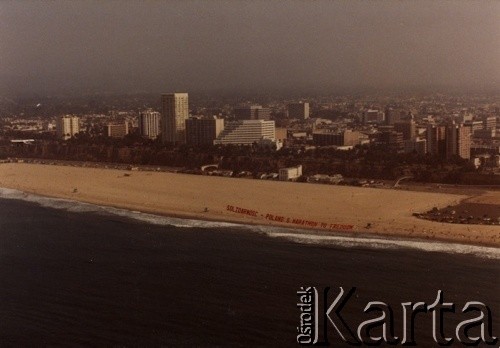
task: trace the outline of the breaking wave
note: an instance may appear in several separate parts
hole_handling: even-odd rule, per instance
[[[419,240],[414,240],[391,238],[376,238],[364,236],[362,237],[352,237],[333,235],[320,235],[312,233],[306,233],[267,232],[267,236],[275,238],[283,238],[297,243],[319,245],[338,245],[346,247],[367,247],[375,249],[397,249],[406,248],[419,250],[429,252],[440,252],[458,254],[466,254],[484,258],[495,259],[500,259],[500,248],[471,245],[455,243],[447,243],[435,241],[431,242]]]
[[[184,228],[190,228],[197,227],[201,228],[228,227],[241,227],[244,225],[223,222],[198,220],[196,219],[187,219],[150,214],[107,206],[103,206],[66,199],[46,197],[28,193],[14,189],[0,188],[0,198],[5,199],[13,199],[26,201],[35,203],[43,207],[58,209],[78,213],[95,213],[105,215],[113,215],[132,219],[156,225],[165,225]]]
[[[500,248],[434,241],[430,242],[416,239],[380,238],[369,236],[358,236],[354,237],[329,233],[316,232],[310,230],[292,229],[284,227],[257,225],[246,225],[234,223],[190,219],[162,216],[106,206],[102,206],[65,199],[46,197],[6,188],[0,188],[0,198],[20,200],[36,203],[41,206],[78,213],[93,213],[118,216],[156,225],[171,226],[182,228],[216,228],[241,229],[265,235],[271,238],[279,238],[302,244],[336,246],[350,248],[397,249],[405,248],[430,252],[436,252],[472,255],[478,257],[492,259],[500,259]]]

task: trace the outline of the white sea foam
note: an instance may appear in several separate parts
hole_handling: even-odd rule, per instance
[[[28,193],[13,189],[0,188],[0,198],[22,200],[39,204],[41,206],[74,212],[108,214],[132,219],[150,224],[186,228],[236,228],[263,234],[272,238],[281,238],[302,244],[328,245],[351,248],[360,247],[376,249],[398,249],[405,248],[430,252],[438,252],[473,255],[479,257],[493,259],[500,259],[500,248],[488,247],[455,243],[417,240],[409,240],[394,238],[376,238],[364,236],[353,237],[328,234],[308,230],[292,229],[284,227],[257,225],[246,225],[231,223],[169,217],[110,207],[91,204],[65,199],[46,197]]]
[[[73,212],[101,212],[103,209],[99,206],[70,200],[55,198],[51,198],[28,193],[23,192],[18,190],[5,188],[0,188],[0,198],[7,199],[14,199],[26,201],[36,203],[42,206],[52,208],[70,211]]]
[[[202,228],[212,228],[217,227],[221,228],[226,227],[240,227],[243,225],[230,223],[192,219],[169,217],[151,214],[110,207],[101,207],[107,212],[116,215],[137,220],[151,224],[158,225],[167,225],[184,228],[191,228],[195,227]]]
[[[0,198],[21,200],[39,204],[40,206],[74,212],[89,213],[110,214],[127,218],[130,218],[151,224],[158,225],[165,225],[188,228],[197,227],[203,228],[226,227],[241,227],[244,225],[222,222],[208,221],[193,219],[187,219],[163,216],[145,213],[112,207],[107,206],[103,206],[66,199],[46,197],[28,193],[13,189],[4,188],[0,188]]]
[[[459,254],[467,254],[490,259],[500,259],[500,248],[489,247],[443,242],[415,240],[408,240],[391,238],[349,237],[334,235],[320,235],[312,233],[296,233],[268,232],[267,235],[274,238],[283,238],[297,243],[306,244],[334,245],[348,247],[367,247],[375,249],[395,249],[406,248],[420,250],[430,252],[439,252]]]

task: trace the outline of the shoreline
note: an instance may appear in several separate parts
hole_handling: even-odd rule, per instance
[[[452,242],[462,244],[499,247],[500,243],[498,225],[467,225],[449,224],[425,220],[411,216],[411,212],[424,207],[436,206],[441,208],[477,198],[473,196],[405,191],[290,183],[286,182],[242,181],[237,179],[166,173],[128,172],[112,169],[80,168],[49,165],[15,163],[0,165],[0,186],[47,197],[58,198],[168,217],[259,226],[273,226],[325,235],[333,234],[349,237],[360,236],[382,238],[401,238],[410,240]],[[313,228],[266,219],[264,214],[333,225],[333,228]],[[258,212],[252,216],[226,210],[229,205]],[[275,195],[267,189],[286,189],[279,195]],[[318,201],[314,195],[325,191],[325,196]],[[374,221],[370,228],[364,228],[366,221]],[[156,184],[158,191],[153,190],[146,184]],[[329,194],[337,195],[338,200],[327,198]],[[340,226],[353,226],[349,229],[335,228]],[[89,172],[94,180],[89,180]],[[72,187],[78,188],[75,194]]]
[[[359,241],[359,248],[370,248],[372,247],[362,243],[367,240],[375,240],[375,243],[398,245],[400,243],[411,243],[408,245],[401,246],[412,250],[421,250],[429,252],[450,252],[454,254],[464,254],[463,252],[450,251],[445,249],[427,250],[411,245],[412,243],[437,244],[445,245],[450,242],[452,247],[473,247],[491,249],[496,251],[500,251],[500,247],[494,245],[482,243],[463,243],[451,238],[426,239],[417,237],[411,237],[406,235],[394,233],[394,234],[373,233],[362,231],[352,231],[348,232],[325,230],[323,229],[291,227],[286,225],[279,225],[263,224],[256,222],[249,221],[244,223],[239,221],[223,220],[217,220],[209,217],[203,218],[199,216],[181,215],[162,213],[156,213],[152,211],[146,211],[132,210],[124,207],[108,205],[103,205],[66,198],[47,196],[15,190],[24,194],[29,194],[39,197],[49,199],[62,200],[73,203],[89,204],[100,208],[104,208],[108,214],[116,214],[117,216],[132,220],[139,224],[143,223],[155,225],[164,225],[149,221],[146,221],[135,216],[118,214],[115,212],[106,210],[110,208],[136,214],[145,214],[162,218],[170,218],[188,221],[195,221],[212,223],[231,224],[231,226],[221,226],[222,228],[231,227],[236,227],[249,230],[253,227],[276,227],[282,229],[277,231],[251,231],[254,233],[265,235],[270,238],[279,238],[301,244],[306,244],[325,245],[320,242],[306,243],[303,241],[309,237],[313,238],[339,238],[350,239],[350,242]],[[40,202],[27,200],[36,204],[40,204]],[[192,227],[207,228],[206,226],[194,226]],[[22,200],[22,198],[10,198],[17,199]],[[465,252],[465,254],[472,254],[469,252]],[[0,190],[6,188],[0,187]]]

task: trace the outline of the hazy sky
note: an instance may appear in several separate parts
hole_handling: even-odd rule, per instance
[[[47,93],[70,91],[148,92],[204,90],[296,89],[360,86],[382,87],[425,85],[440,85],[500,88],[500,1],[360,1],[308,0],[188,1],[14,1],[0,0],[0,89],[6,91]]]

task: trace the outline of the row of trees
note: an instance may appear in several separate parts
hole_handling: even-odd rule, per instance
[[[447,160],[429,155],[420,155],[416,153],[402,154],[393,153],[379,149],[360,146],[348,151],[342,151],[326,148],[319,148],[309,151],[302,149],[283,149],[279,151],[245,146],[209,146],[198,148],[185,145],[176,147],[164,145],[158,142],[130,136],[118,140],[109,138],[88,140],[81,136],[66,142],[56,140],[39,142],[30,146],[19,146],[5,145],[0,147],[0,156],[81,161],[104,162],[181,167],[194,170],[205,164],[219,163],[220,168],[236,171],[263,172],[277,172],[279,168],[302,164],[304,169],[304,175],[323,174],[341,174],[345,177],[379,179],[396,179],[403,175],[412,175],[419,182],[435,182],[459,184],[499,184],[498,176],[491,175],[482,175],[466,160],[457,157]]]

